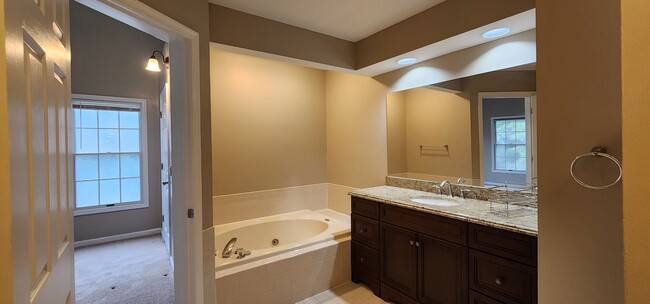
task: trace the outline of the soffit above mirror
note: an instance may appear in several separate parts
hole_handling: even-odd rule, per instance
[[[295,23],[289,25],[288,17],[273,17],[279,20],[268,19],[263,6],[242,11],[236,10],[260,1],[243,1],[244,4],[233,5],[231,0],[214,0],[210,7],[210,41],[230,48],[229,51],[254,52],[256,56],[269,56],[273,59],[284,58],[287,62],[321,69],[340,71],[367,76],[374,76],[404,68],[395,61],[404,56],[414,57],[418,60],[416,64],[454,52],[522,33],[535,28],[535,17],[534,0],[487,0],[483,1],[465,0],[445,1],[435,5],[438,1],[429,2],[432,6],[414,15],[355,42],[335,37],[326,33],[305,29],[306,25]],[[481,36],[486,30],[504,26],[511,27],[507,35],[494,39],[486,39]],[[289,9],[283,5],[290,5],[291,0],[273,2],[273,10],[284,9],[288,13],[301,15],[303,10]],[[336,22],[352,28],[355,27],[336,20],[323,10],[315,19],[325,22]],[[385,11],[378,5],[368,6],[365,14]],[[312,1],[304,1],[311,11],[317,5]],[[359,14],[357,18],[364,19]]]

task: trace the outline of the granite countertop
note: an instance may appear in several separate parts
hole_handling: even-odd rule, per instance
[[[402,207],[469,222],[533,236],[537,236],[538,218],[536,208],[523,207],[522,214],[508,217],[490,212],[490,202],[486,201],[471,199],[451,198],[433,193],[389,186],[379,186],[375,187],[355,190],[350,192],[349,195],[353,196],[377,201],[388,204]],[[459,204],[455,206],[433,206],[411,202],[409,199],[418,196],[437,197],[458,202]]]

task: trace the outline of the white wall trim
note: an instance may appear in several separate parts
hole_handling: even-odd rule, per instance
[[[122,234],[109,236],[80,241],[74,241],[74,248],[78,248],[88,246],[102,244],[117,241],[124,240],[157,234],[161,234],[161,228],[155,228],[153,229],[145,230]]]

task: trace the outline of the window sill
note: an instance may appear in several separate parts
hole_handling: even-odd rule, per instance
[[[134,203],[122,204],[114,206],[108,206],[88,207],[80,209],[75,209],[73,215],[76,216],[90,215],[93,214],[106,213],[120,211],[148,208],[149,207],[148,203],[142,202]]]
[[[492,173],[509,174],[516,174],[525,175],[526,173],[526,171],[516,171],[498,170],[492,170]]]

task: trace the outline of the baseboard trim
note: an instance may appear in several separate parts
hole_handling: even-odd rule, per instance
[[[129,233],[110,236],[97,238],[75,242],[74,245],[75,248],[106,243],[140,237],[158,234],[161,234],[161,228],[155,228],[153,229],[133,232]]]

